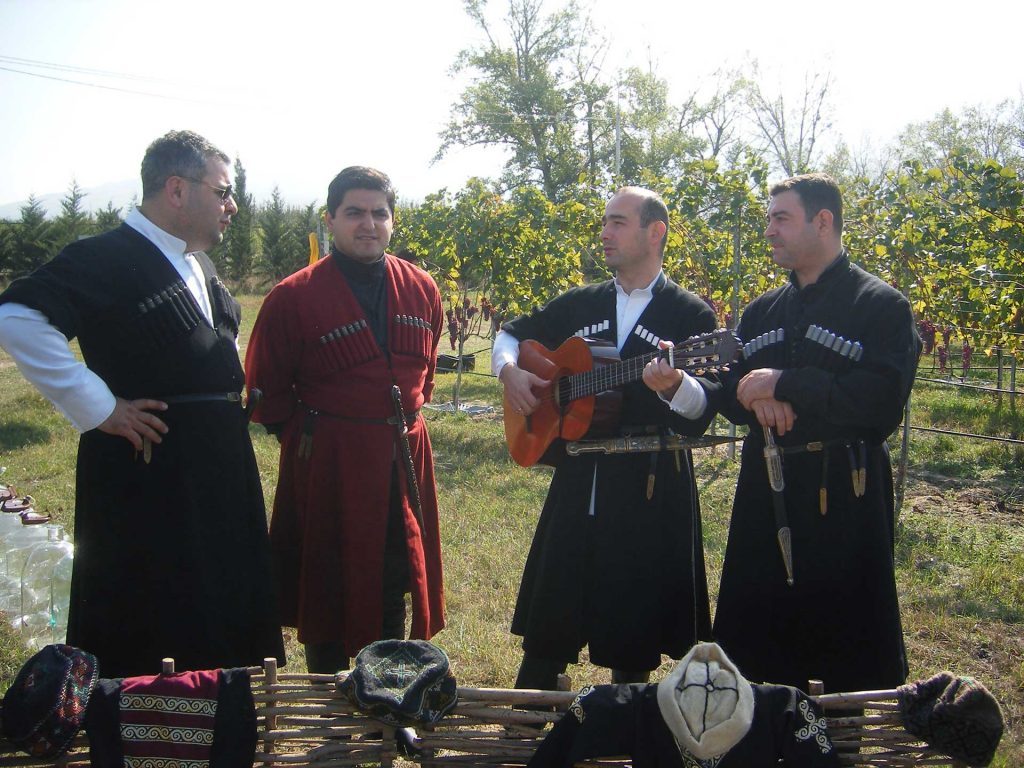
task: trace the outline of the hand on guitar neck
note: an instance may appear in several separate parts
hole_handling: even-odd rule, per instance
[[[685,373],[669,364],[665,358],[654,358],[644,367],[642,380],[651,390],[659,394],[666,400],[671,400],[682,382]],[[674,345],[670,342],[663,340],[659,342],[659,349],[670,349]]]
[[[551,382],[512,363],[508,363],[500,372],[498,377],[504,388],[506,404],[520,415],[529,415],[536,409],[540,402],[539,398],[534,393],[534,389],[541,391],[547,390]]]

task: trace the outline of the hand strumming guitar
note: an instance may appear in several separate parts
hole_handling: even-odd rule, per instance
[[[515,412],[522,415],[529,415],[535,410],[539,402],[533,390],[546,388],[551,382],[519,367],[512,362],[504,366],[499,374],[499,381],[503,384],[507,401]]]

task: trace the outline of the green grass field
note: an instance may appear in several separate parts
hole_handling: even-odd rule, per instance
[[[912,677],[924,677],[944,669],[978,677],[1001,701],[1008,729],[994,765],[1007,768],[1024,765],[1024,452],[1021,447],[913,432],[909,476],[897,537],[898,578]],[[482,340],[477,343],[476,373],[464,375],[461,400],[472,404],[496,406],[493,412],[474,415],[431,410],[427,414],[437,463],[449,626],[434,640],[449,652],[460,683],[483,686],[511,686],[520,659],[519,644],[507,631],[521,571],[548,482],[549,470],[520,468],[507,457],[500,418],[500,390],[489,372],[489,355]],[[37,498],[39,508],[70,528],[73,523],[75,432],[53,408],[24,382],[9,359],[0,352],[0,464],[9,468],[3,479]],[[971,433],[1020,434],[1021,418],[1005,396],[1000,407],[993,395],[920,383],[913,396],[912,423]],[[696,452],[710,579],[713,597],[721,568],[737,466],[720,448]],[[29,653],[5,623],[0,630],[0,683],[5,687]],[[269,507],[277,475],[277,444],[254,426],[252,432]],[[584,652],[582,663],[569,669],[574,686],[607,681],[607,672],[588,665]],[[243,297],[242,353],[261,298]],[[439,374],[434,405],[452,401],[455,374]],[[290,670],[303,670],[303,656],[289,629]],[[658,676],[672,665],[667,658]]]

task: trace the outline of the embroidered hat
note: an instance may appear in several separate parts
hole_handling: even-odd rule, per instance
[[[436,723],[457,704],[457,683],[451,671],[448,657],[442,649],[424,640],[377,640],[357,653],[353,670],[337,686],[357,707],[370,716],[396,726]]]
[[[741,740],[750,729],[754,712],[753,690],[721,648],[716,643],[698,643],[657,686],[657,701],[663,718],[679,746],[698,759],[704,760],[724,754]]]
[[[93,655],[68,645],[56,644],[46,646],[27,661],[4,696],[2,730],[7,739],[32,756],[42,758],[55,757],[65,752],[82,725],[91,691],[97,682],[99,674],[97,660]]]
[[[999,704],[983,684],[970,677],[957,677],[947,671],[938,673],[930,679],[916,681],[897,688],[898,705],[907,731],[924,740],[932,747],[971,766],[987,766],[992,760],[1002,736],[1004,725]]]

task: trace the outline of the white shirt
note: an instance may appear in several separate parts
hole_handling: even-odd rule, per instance
[[[106,383],[75,357],[65,336],[51,324],[43,313],[21,304],[7,303],[0,306],[0,346],[12,357],[23,376],[56,406],[80,433],[89,431],[105,421],[114,410],[116,399]],[[194,256],[185,252],[185,242],[161,229],[150,221],[136,208],[128,213],[124,222],[153,243],[174,267],[196,300],[208,322],[212,324],[212,309],[202,270]]]

